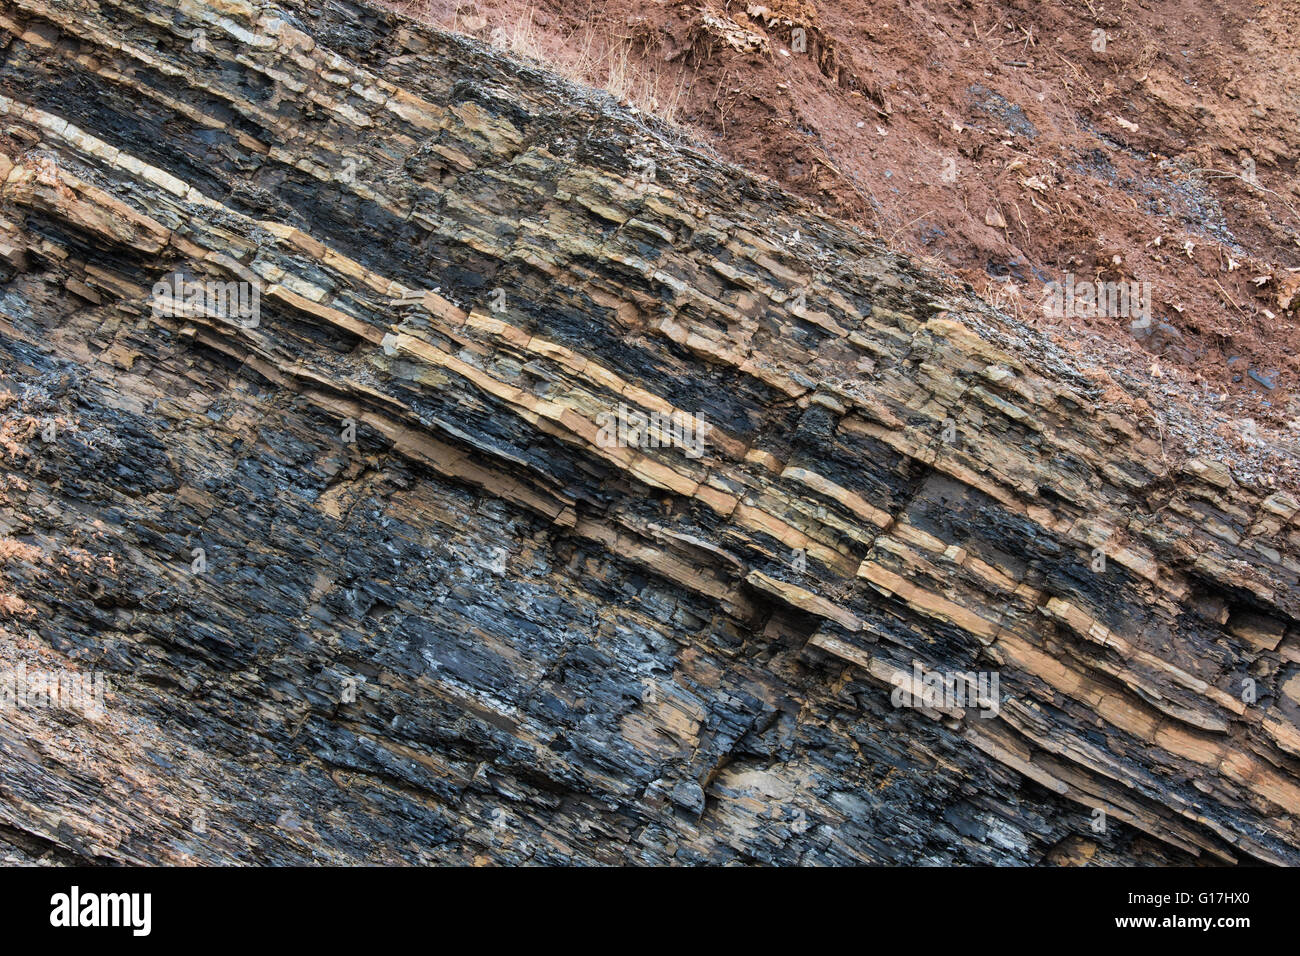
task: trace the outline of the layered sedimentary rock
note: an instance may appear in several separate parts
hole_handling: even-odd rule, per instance
[[[1300,505],[1286,493],[1238,486],[1229,462],[1182,460],[1047,342],[925,270],[600,96],[359,3],[0,0],[0,651],[6,668],[108,677],[103,710],[13,705],[0,709],[0,842],[8,859],[127,862],[945,863],[1300,862]],[[898,707],[920,674],[997,676],[996,697]],[[177,289],[229,290],[194,301],[165,301]]]

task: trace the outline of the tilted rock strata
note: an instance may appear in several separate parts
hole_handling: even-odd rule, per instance
[[[17,708],[0,711],[0,837],[13,857],[126,862],[1075,862],[1300,861],[1300,603],[1297,501],[1236,486],[1227,463],[1167,460],[1157,433],[1113,407],[1054,348],[867,239],[592,94],[362,4],[0,0],[0,424],[5,662],[108,672],[112,688],[103,717]],[[997,716],[966,708],[894,708],[890,691],[912,670],[998,673]],[[252,282],[261,303],[256,323],[159,309],[154,285],[177,271],[193,281]],[[695,416],[709,427],[703,449],[608,447],[599,430],[619,408]]]

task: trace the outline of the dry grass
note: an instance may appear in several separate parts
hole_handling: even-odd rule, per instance
[[[988,279],[980,293],[981,297],[999,311],[1009,314],[1014,314],[1021,324],[1026,324],[1022,307],[1023,296],[1019,286],[1014,283]]]
[[[680,75],[673,81],[644,66],[644,62],[658,52],[658,46],[650,36],[633,32],[629,34],[618,33],[612,25],[606,24],[602,29],[590,18],[557,49],[545,50],[539,41],[534,21],[534,7],[530,7],[506,30],[494,29],[491,34],[494,44],[516,56],[532,60],[575,82],[606,90],[623,104],[633,106],[668,123],[675,123],[686,87],[685,77]]]
[[[558,44],[544,44],[542,32],[536,28],[536,7],[530,4],[513,22],[490,24],[482,15],[464,16],[458,12],[456,0],[411,0],[392,4],[402,12],[445,31],[474,36],[515,57],[534,62],[574,82],[608,91],[620,102],[675,125],[687,88],[687,77],[678,69],[674,79],[644,65],[659,53],[659,43],[648,30],[619,33],[612,24],[598,25],[590,15],[579,29]]]
[[[505,50],[515,57],[530,60],[542,65],[548,65],[546,55],[540,43],[534,20],[536,7],[530,6],[520,14],[514,23],[503,27],[498,26],[491,29],[489,36],[490,41],[494,47]]]
[[[606,52],[603,62],[598,62],[592,72],[592,85],[600,85],[620,101],[631,105],[668,123],[676,124],[686,87],[686,77],[680,73],[674,81],[658,73],[642,68],[633,57],[633,39],[629,37],[611,37],[605,48]],[[605,78],[603,83],[598,82],[602,72]]]

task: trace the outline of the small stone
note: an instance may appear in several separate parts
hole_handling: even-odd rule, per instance
[[[1275,384],[1273,380],[1261,375],[1252,369],[1247,372],[1252,379],[1269,390],[1275,389]]]

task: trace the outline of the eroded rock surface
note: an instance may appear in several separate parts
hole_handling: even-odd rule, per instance
[[[9,859],[119,862],[1050,863],[1300,861],[1300,529],[1292,496],[1236,484],[1230,462],[1171,460],[1155,429],[1112,404],[1051,344],[865,237],[616,106],[475,46],[357,3],[0,1],[0,644],[6,666],[108,675],[103,714],[14,706],[0,710],[0,841]],[[926,672],[998,674],[995,707],[894,707],[892,690],[919,666]],[[704,422],[703,450],[610,445],[601,429],[620,408]],[[157,284],[179,273],[192,283],[247,283],[257,314],[160,308]]]

